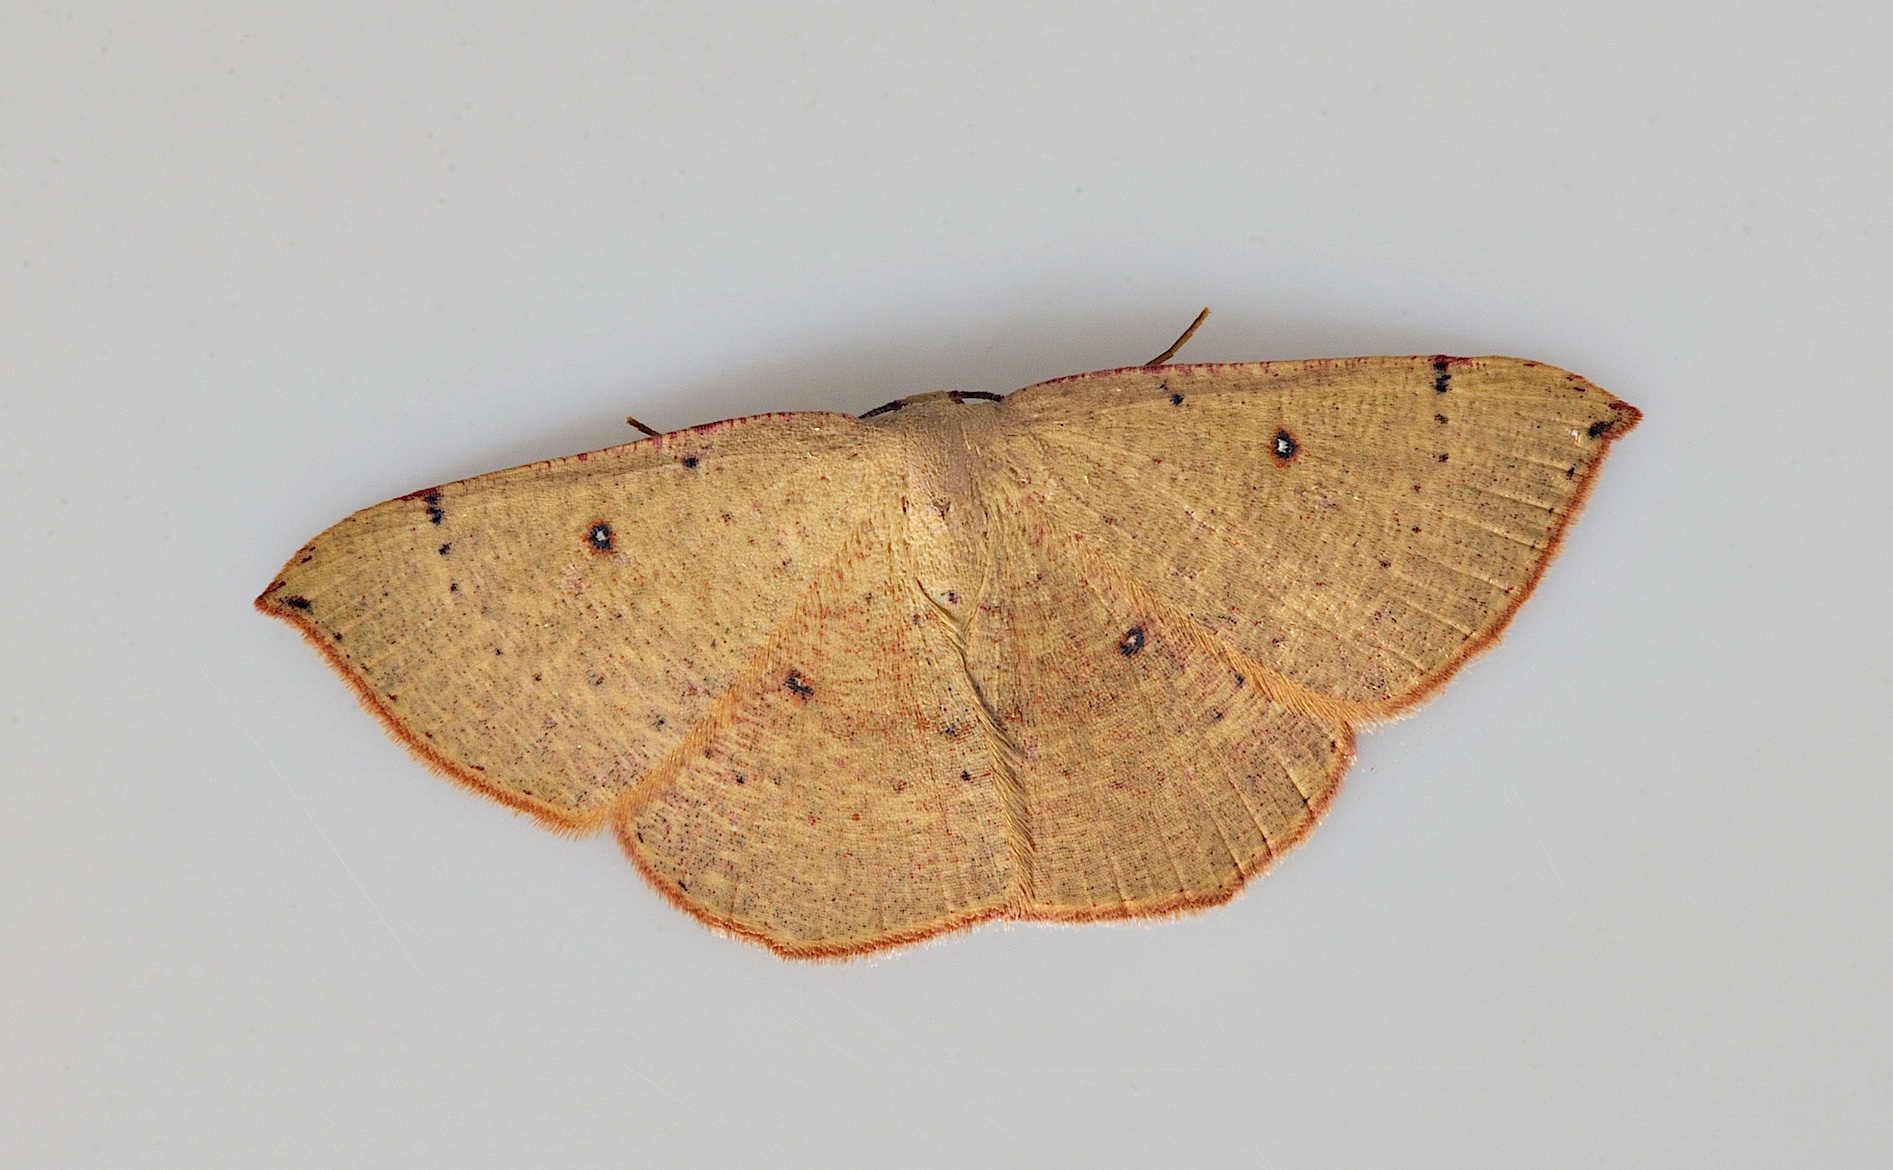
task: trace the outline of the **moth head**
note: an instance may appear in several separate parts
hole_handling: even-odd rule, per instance
[[[905,420],[919,416],[946,415],[964,407],[988,407],[1003,400],[1004,396],[984,391],[943,391],[914,395],[887,403],[860,416],[864,419],[901,414]]]

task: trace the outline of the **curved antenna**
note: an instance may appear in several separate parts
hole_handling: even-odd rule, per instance
[[[1206,319],[1210,312],[1206,306],[1197,316],[1187,329],[1164,351],[1158,356],[1145,364],[1149,366],[1160,366],[1172,358],[1191,338]]]

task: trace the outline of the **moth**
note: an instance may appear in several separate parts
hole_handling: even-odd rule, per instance
[[[1223,903],[1310,832],[1336,794],[1361,728],[1412,709],[1497,638],[1545,571],[1614,441],[1638,423],[1639,411],[1574,374],[1528,360],[1439,356],[1170,365],[1155,363],[1061,378],[1006,394],[946,392],[906,397],[867,414],[773,413],[714,423],[424,489],[353,514],[305,545],[255,602],[312,642],[398,740],[439,774],[572,836],[609,829],[654,890],[711,927],[795,958],[856,956],[996,919],[1078,922],[1174,915]]]

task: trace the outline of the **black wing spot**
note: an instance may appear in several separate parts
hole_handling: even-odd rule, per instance
[[[1441,453],[1436,456],[1438,462],[1444,463],[1448,461],[1449,457],[1447,453]]]
[[[1608,431],[1615,425],[1615,419],[1609,420],[1600,420],[1591,424],[1588,428],[1589,437],[1596,438]]]
[[[1133,656],[1145,647],[1147,639],[1144,626],[1136,625],[1127,630],[1118,645],[1120,653],[1127,657]]]
[[[961,774],[961,778],[962,782],[971,780],[970,772],[963,770]]]
[[[586,532],[586,540],[592,551],[600,553],[611,552],[614,547],[613,531],[607,522],[600,520],[589,525]]]
[[[785,687],[799,698],[805,701],[812,696],[814,692],[812,686],[807,683],[798,671],[791,671],[785,681]]]
[[[1184,402],[1184,397],[1179,393],[1172,393],[1170,396],[1170,401],[1173,406],[1179,406]]]
[[[436,492],[430,492],[423,497],[427,516],[432,524],[439,525],[444,521],[444,512],[440,506],[440,495]]]
[[[1447,424],[1448,420],[1444,414],[1436,413],[1434,417],[1437,423],[1443,425]]]
[[[438,553],[443,556],[448,555],[451,546],[451,542],[439,546]]]
[[[300,610],[306,611],[312,609],[312,603],[306,598],[299,596],[290,596],[282,599],[284,604]]]
[[[698,466],[699,462],[698,456],[694,455],[690,455],[684,457],[681,461],[684,468],[694,468]]]
[[[1448,391],[1451,378],[1448,362],[1443,358],[1433,362],[1433,367],[1436,372],[1433,388],[1436,394],[1443,394]]]
[[[1273,440],[1273,457],[1279,465],[1286,466],[1299,454],[1300,445],[1293,434],[1285,429],[1280,429]]]

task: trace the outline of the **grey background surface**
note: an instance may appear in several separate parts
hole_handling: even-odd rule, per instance
[[[0,20],[0,1133],[8,1166],[1465,1165],[1735,1167],[1881,1165],[1893,1141],[1888,729],[1893,305],[1893,16],[1879,3],[472,4],[10,5]],[[389,741],[314,653],[248,603],[299,544],[352,509],[446,479],[628,440],[627,411],[665,429],[771,408],[865,409],[925,389],[995,390],[1149,357],[1205,303],[1216,313],[1186,355],[1203,360],[1442,352],[1526,355],[1577,370],[1643,408],[1559,562],[1504,642],[1415,717],[1366,735],[1347,789],[1312,840],[1229,908],[1162,926],[986,928],[873,962],[798,966],[712,935],[659,902],[606,840],[564,841],[432,777]]]

